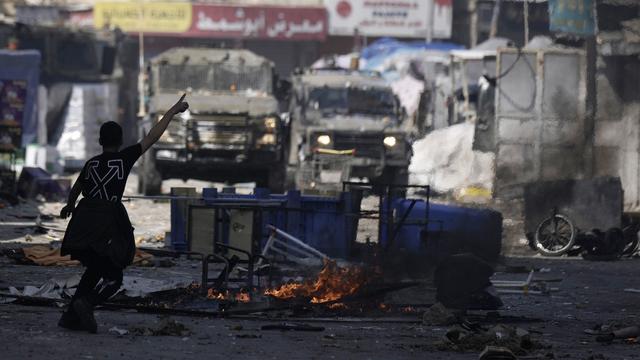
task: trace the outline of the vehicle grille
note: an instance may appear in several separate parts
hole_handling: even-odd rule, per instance
[[[219,149],[242,150],[250,146],[252,129],[246,116],[226,115],[210,116],[198,116],[198,118],[189,121],[189,143],[203,149]]]
[[[334,145],[334,149],[339,150],[346,150],[355,149],[355,156],[358,157],[377,158],[381,158],[384,150],[383,147],[383,136],[379,134],[353,134],[335,133],[333,137]]]

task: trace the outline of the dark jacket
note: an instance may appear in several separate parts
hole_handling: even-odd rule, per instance
[[[80,260],[86,266],[83,255],[90,251],[101,256],[110,258],[114,265],[120,268],[124,268],[132,263],[135,253],[135,244],[132,225],[124,206],[121,202],[82,198],[75,210],[67,228],[62,244],[61,255],[71,255],[72,259]]]

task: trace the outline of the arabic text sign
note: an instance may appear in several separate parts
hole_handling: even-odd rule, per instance
[[[95,28],[100,28],[111,25],[120,27],[124,32],[135,32],[139,31],[163,33],[181,33],[186,31],[190,28],[192,17],[192,8],[190,3],[105,3],[99,2],[94,5],[93,15]]]
[[[192,35],[207,37],[232,38],[249,38],[291,40],[324,40],[327,32],[327,17],[324,8],[308,8],[243,6],[243,7],[219,5],[193,4],[193,23],[189,32]]]
[[[593,0],[549,0],[550,30],[555,32],[559,32],[580,35],[595,35],[594,5]]]
[[[369,36],[418,37],[425,38],[431,30],[434,38],[447,38],[451,37],[452,11],[452,0],[324,0],[329,16],[329,33],[333,35],[340,35],[353,36],[356,30],[362,35]]]

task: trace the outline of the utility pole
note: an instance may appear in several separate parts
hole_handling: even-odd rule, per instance
[[[528,0],[524,0],[523,3],[523,7],[524,7],[523,11],[524,15],[524,43],[525,47],[528,43],[529,39],[529,7]]]
[[[146,115],[144,99],[145,94],[144,87],[144,37],[143,33],[144,29],[144,6],[141,1],[139,4],[139,25],[140,27],[138,32],[139,50],[139,62],[138,85],[138,94],[139,102],[138,117],[142,118]]]
[[[426,37],[425,39],[426,43],[431,43],[433,39],[434,27],[434,20],[435,4],[435,0],[430,0],[429,4],[427,22],[427,28]]]
[[[470,20],[469,21],[469,46],[472,47],[476,46],[478,41],[478,23],[477,4],[477,0],[469,0],[467,11],[469,15]]]
[[[495,0],[492,16],[491,24],[490,33],[489,37],[492,38],[496,36],[497,35],[498,25],[499,16],[500,14],[501,0]]]

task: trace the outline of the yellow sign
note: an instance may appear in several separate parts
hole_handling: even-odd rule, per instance
[[[137,3],[133,2],[121,3],[98,2],[94,6],[93,14],[95,27],[100,28],[111,26],[116,26],[126,32],[134,32],[181,33],[189,30],[191,25],[192,17],[192,10],[191,3]]]

